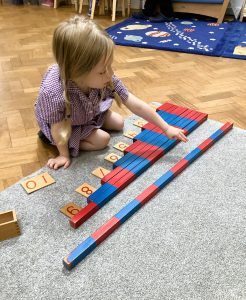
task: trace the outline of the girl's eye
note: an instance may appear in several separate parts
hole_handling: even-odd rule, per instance
[[[104,75],[106,72],[105,70],[104,72],[100,72],[100,75]]]

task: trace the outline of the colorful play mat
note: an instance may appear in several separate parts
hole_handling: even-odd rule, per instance
[[[139,20],[131,18],[106,29],[107,31],[117,45],[157,49],[162,50],[183,52],[214,56],[218,56],[241,59],[246,59],[246,23],[240,22],[230,22],[218,23],[196,20],[184,20],[176,19],[172,22],[152,23],[148,20]]]

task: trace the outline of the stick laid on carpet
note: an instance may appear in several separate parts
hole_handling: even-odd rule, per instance
[[[220,139],[233,127],[232,123],[227,122],[219,129],[182,159],[169,170],[165,173],[151,185],[124,207],[108,221],[93,233],[85,240],[79,245],[69,254],[63,259],[63,263],[66,268],[70,270],[74,267],[96,248],[103,241],[122,224],[128,219],[146,203],[163,188],[178,175],[207,150],[216,142]]]

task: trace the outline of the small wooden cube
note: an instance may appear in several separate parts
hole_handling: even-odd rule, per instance
[[[20,236],[20,230],[17,222],[16,213],[14,210],[10,210],[12,211],[8,211],[0,213],[0,241],[18,236],[19,234]]]

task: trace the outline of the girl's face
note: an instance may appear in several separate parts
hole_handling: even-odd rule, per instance
[[[108,61],[106,65],[105,64],[105,58],[103,57],[95,67],[87,74],[81,76],[75,80],[76,84],[81,88],[81,90],[86,92],[91,88],[96,88],[101,89],[107,86],[110,81],[111,81],[113,73],[112,67],[113,57],[111,57]]]

